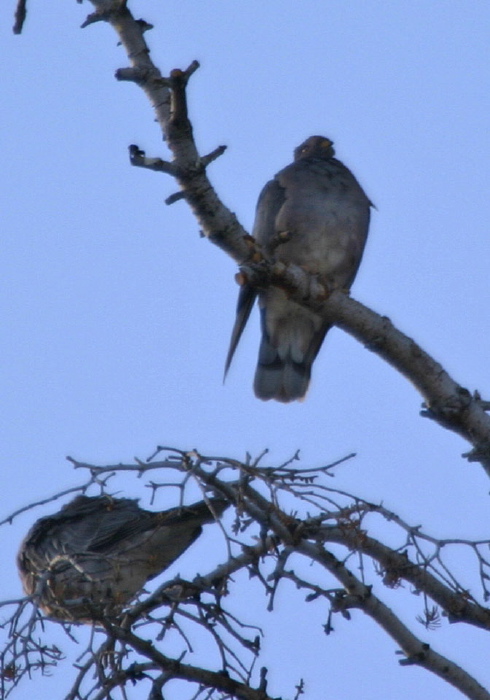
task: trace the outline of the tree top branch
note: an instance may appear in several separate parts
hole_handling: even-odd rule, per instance
[[[473,449],[464,456],[470,461],[480,461],[490,476],[490,419],[478,394],[474,394],[450,377],[443,367],[410,338],[397,330],[389,319],[374,312],[338,290],[332,292],[324,288],[315,277],[294,265],[286,266],[265,258],[260,247],[241,225],[234,214],[221,201],[207,177],[206,167],[225,150],[222,145],[207,156],[200,156],[195,142],[187,105],[186,86],[199,64],[194,60],[186,70],[173,69],[167,78],[163,77],[152,61],[144,36],[146,24],[134,19],[125,4],[115,0],[91,0],[97,11],[117,32],[131,62],[131,68],[119,70],[117,76],[135,80],[146,93],[154,107],[167,144],[174,156],[171,161],[148,157],[136,146],[131,146],[130,155],[132,165],[148,168],[174,176],[181,190],[167,198],[168,204],[185,198],[195,215],[205,236],[242,266],[239,279],[257,287],[276,285],[286,290],[295,301],[313,309],[326,305],[334,323],[354,337],[393,366],[415,386],[424,399],[423,415],[432,419],[445,428],[457,433],[471,444]]]

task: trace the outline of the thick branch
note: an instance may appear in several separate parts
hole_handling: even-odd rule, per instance
[[[398,552],[369,536],[357,527],[332,527],[315,525],[315,520],[302,522],[285,514],[244,481],[225,483],[219,481],[196,464],[192,470],[203,482],[218,489],[220,493],[242,507],[258,522],[265,528],[269,528],[286,545],[296,546],[297,538],[312,539],[338,543],[352,550],[361,552],[377,561],[391,576],[401,578],[409,582],[443,608],[451,622],[462,621],[486,630],[490,630],[490,611],[468,599],[463,593],[457,594],[434,576],[421,565],[411,562],[407,556]]]
[[[161,73],[150,58],[150,51],[145,39],[144,34],[148,27],[146,23],[135,20],[125,3],[120,0],[115,0],[111,2],[107,0],[91,0],[96,9],[96,15],[109,22],[116,32],[138,77],[133,80],[144,90],[154,109],[158,122],[163,130],[168,121],[170,113],[170,97],[168,84],[162,77]]]
[[[367,555],[378,562],[385,570],[388,577],[392,580],[403,579],[409,582],[418,590],[424,593],[445,610],[450,622],[456,622],[463,621],[483,629],[490,630],[490,610],[471,601],[462,593],[456,593],[446,586],[420,564],[413,563],[405,553],[400,553],[394,550],[356,528],[328,527],[323,527],[312,533],[315,539],[323,535],[325,542],[333,542],[346,546],[353,551],[357,551]]]
[[[328,292],[314,278],[294,266],[285,267],[265,260],[259,247],[247,234],[234,215],[219,199],[206,174],[206,166],[224,150],[222,146],[208,156],[200,157],[195,143],[187,106],[186,87],[190,77],[199,65],[194,61],[185,71],[174,69],[168,78],[163,78],[151,59],[144,35],[146,25],[135,20],[125,5],[118,0],[92,0],[100,17],[109,21],[118,34],[131,60],[132,68],[119,70],[118,78],[133,80],[144,89],[156,111],[158,120],[175,159],[170,163],[154,158],[146,158],[144,152],[132,146],[132,164],[172,174],[180,185],[181,192],[168,198],[169,203],[184,197],[196,216],[206,236],[240,264],[247,263],[243,270],[248,282],[257,286],[277,285],[287,290],[291,297],[308,307],[325,309],[335,323],[379,355],[411,381],[423,396],[427,409],[424,415],[431,417],[441,425],[459,434],[473,445],[473,450],[466,456],[471,461],[480,461],[490,475],[490,418],[479,400],[471,396],[470,392],[452,379],[442,367],[412,340],[397,330],[387,318],[380,316],[338,291],[333,292],[327,302]]]
[[[163,134],[174,157],[175,176],[205,235],[241,264],[252,256],[246,233],[235,216],[219,199],[206,174],[206,166],[223,152],[224,147],[219,147],[207,156],[200,157],[194,141],[191,124],[188,118],[185,88],[189,78],[199,65],[194,61],[186,71],[174,69],[168,78],[163,78],[151,59],[149,49],[144,38],[147,25],[135,19],[121,0],[90,0],[97,10],[89,21],[94,17],[108,21],[117,33],[131,62],[132,69],[124,68],[116,72],[116,77],[121,80],[132,80],[144,90],[154,108]],[[175,201],[176,197],[172,196],[170,202]],[[134,164],[145,166],[141,162]]]
[[[427,408],[424,415],[432,418],[442,426],[457,433],[473,445],[474,449],[465,456],[471,461],[480,461],[490,475],[490,416],[486,413],[478,395],[471,395],[468,390],[457,383],[444,369],[441,365],[410,338],[395,328],[389,319],[378,314],[340,292],[335,290],[325,304],[335,324],[353,336],[393,366],[413,384],[423,397]]]
[[[462,693],[473,700],[490,700],[490,694],[470,675],[455,663],[435,651],[427,644],[420,641],[383,602],[373,594],[370,587],[366,586],[347,569],[344,564],[318,544],[303,542],[296,547],[296,551],[303,554],[324,566],[343,586],[347,593],[347,598],[339,600],[339,609],[352,608],[359,608],[379,624],[400,646],[406,656],[403,665],[414,664],[422,667],[430,671],[455,687]]]
[[[205,483],[216,488],[240,504],[253,518],[272,531],[288,546],[292,546],[295,551],[321,564],[341,583],[346,592],[346,596],[339,599],[339,609],[354,607],[361,609],[381,626],[400,646],[406,656],[405,664],[415,664],[425,668],[457,688],[465,695],[473,700],[490,700],[490,694],[470,675],[456,664],[431,649],[429,645],[420,641],[383,602],[373,594],[370,587],[365,585],[349,571],[345,565],[319,543],[311,542],[301,538],[308,533],[302,533],[298,521],[288,516],[269,502],[244,481],[236,484],[224,484],[218,481],[214,475],[207,473],[197,465],[193,465],[192,472]],[[437,582],[436,592],[442,596],[448,595],[443,586]],[[402,563],[396,558],[396,554],[385,547],[384,555],[395,555],[396,564]],[[374,541],[366,540],[367,549],[375,550]],[[338,530],[339,537],[335,540],[345,544],[349,542],[348,538],[341,538]],[[421,583],[433,582],[422,576],[417,580]],[[381,555],[381,549],[377,549],[377,554]]]

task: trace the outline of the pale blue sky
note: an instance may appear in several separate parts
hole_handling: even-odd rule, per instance
[[[0,388],[4,410],[0,426],[3,468],[0,515],[80,481],[65,458],[67,454],[99,464],[148,456],[157,443],[237,457],[269,448],[271,465],[301,449],[305,466],[317,466],[356,450],[358,457],[338,471],[337,486],[378,501],[439,537],[489,537],[488,476],[459,457],[468,445],[418,415],[421,399],[412,387],[383,362],[341,331],[332,330],[315,365],[311,389],[304,404],[259,403],[251,391],[258,344],[258,316],[253,316],[224,387],[222,374],[237,297],[234,263],[198,235],[198,226],[183,201],[167,208],[163,200],[176,189],[170,178],[128,166],[127,146],[135,142],[150,155],[167,155],[145,96],[132,83],[117,84],[112,74],[127,61],[110,28],[102,23],[80,30],[90,4],[32,1],[22,36],[10,35],[12,1],[2,15],[2,169],[0,195],[3,226],[0,285],[1,343]],[[225,203],[250,227],[258,194],[267,179],[292,160],[292,149],[310,134],[321,133],[335,140],[337,156],[351,168],[376,206],[368,246],[352,295],[387,316],[437,358],[465,386],[490,398],[489,269],[489,60],[490,6],[484,1],[389,1],[217,2],[144,0],[130,3],[135,13],[156,25],[147,36],[155,60],[164,73],[198,59],[202,66],[192,79],[189,96],[197,141],[203,153],[227,143],[227,152],[208,172]],[[320,612],[305,610],[294,592],[290,612],[281,619],[262,612],[261,601],[243,600],[273,627],[269,654],[280,652],[282,671],[270,672],[270,693],[288,697],[300,676],[310,684],[308,698],[325,698],[325,675],[329,697],[371,700],[420,697],[455,700],[460,694],[423,670],[398,667],[395,644],[357,612],[352,623],[336,620],[336,635],[326,638],[319,627],[298,645],[300,625],[318,623]],[[377,588],[417,634],[490,686],[489,634],[443,623],[437,632],[426,632],[414,619],[421,610],[419,598]],[[20,538],[40,512],[26,515],[1,533],[5,557],[4,598],[19,594],[13,559]],[[39,697],[51,697],[60,680],[38,685]],[[173,505],[173,491],[161,507]]]

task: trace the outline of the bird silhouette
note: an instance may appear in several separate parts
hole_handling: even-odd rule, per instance
[[[294,161],[265,185],[258,200],[253,235],[269,259],[300,266],[308,272],[315,275],[328,290],[339,289],[348,290],[353,282],[361,260],[368,232],[371,203],[354,176],[346,166],[335,158],[332,141],[322,136],[312,136],[294,150]],[[260,292],[245,283],[240,290],[236,317],[225,367],[225,377],[257,296],[261,313],[262,335],[253,389],[258,399],[288,402],[305,397],[309,385],[312,365],[332,324],[327,312],[314,312],[289,299],[285,290],[272,286]]]
[[[115,616],[139,593],[146,583],[169,567],[200,535],[204,524],[213,522],[220,517],[229,504],[224,499],[216,498],[160,512],[153,512],[142,509],[135,500],[104,495],[96,497],[79,496],[64,506],[58,513],[39,519],[30,530],[20,547],[17,563],[24,590],[29,595],[37,594],[40,608],[49,616],[63,620],[89,622]]]

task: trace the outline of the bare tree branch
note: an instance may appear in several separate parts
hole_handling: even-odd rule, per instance
[[[27,0],[18,0],[16,9],[15,14],[15,19],[13,29],[14,34],[21,34],[23,27],[27,14]]]
[[[370,617],[396,641],[405,657],[400,663],[420,665],[450,683],[471,699],[488,700],[490,695],[470,674],[420,640],[375,593],[367,577],[376,572],[388,588],[396,588],[400,580],[409,581],[423,597],[424,612],[420,619],[429,629],[439,619],[437,608],[428,608],[427,599],[437,603],[451,622],[457,621],[490,630],[490,610],[482,605],[459,583],[440,556],[449,546],[472,547],[485,593],[490,563],[480,551],[487,549],[490,541],[438,540],[405,523],[395,513],[326,484],[333,466],[302,470],[288,463],[276,467],[262,466],[260,459],[243,461],[160,447],[152,456],[153,461],[97,467],[71,459],[75,467],[88,470],[89,480],[77,488],[85,493],[90,487],[104,488],[108,477],[117,478],[117,473],[153,477],[147,484],[152,494],[172,483],[171,472],[179,480],[183,495],[193,481],[199,485],[204,494],[210,490],[234,503],[237,514],[227,538],[229,556],[213,570],[188,582],[179,578],[162,583],[153,593],[133,602],[118,619],[103,621],[107,636],[101,645],[88,649],[88,658],[79,669],[69,700],[109,697],[110,691],[138,681],[150,682],[156,694],[159,686],[152,671],[159,670],[159,678],[181,678],[238,698],[268,698],[265,688],[251,686],[251,669],[239,650],[256,655],[260,652],[259,638],[263,632],[224,610],[223,601],[234,587],[233,575],[245,569],[260,582],[272,611],[278,587],[286,580],[310,591],[306,601],[323,598],[330,607],[330,616],[338,613],[350,620],[349,610],[357,607]],[[10,637],[0,658],[6,675],[14,667],[16,684],[27,672],[57,664],[59,652],[35,638],[42,619],[36,609],[29,615],[26,600],[17,611],[18,601],[5,602],[3,606],[13,605],[13,614],[4,616]],[[178,633],[188,650],[192,650],[192,633],[184,630],[187,623],[206,631],[218,651],[225,673],[185,663],[159,649],[171,633]],[[368,520],[380,516],[403,534],[401,546],[394,549],[368,534]],[[299,555],[324,567],[342,588],[329,588],[318,584],[318,573],[298,574],[290,566],[291,556]],[[361,579],[354,575],[345,563],[353,551],[360,556]],[[289,515],[280,505],[284,495],[295,500],[295,515]],[[327,549],[328,542],[347,548],[344,561]],[[150,663],[149,667],[139,660],[124,664],[131,648]],[[152,641],[147,641],[135,630],[146,627]],[[363,559],[374,561],[379,568],[367,570]],[[153,475],[159,472],[170,475],[157,483]],[[96,675],[90,691],[84,689],[95,670]],[[305,518],[296,514],[307,506],[309,513]],[[433,551],[425,552],[423,544],[433,546]],[[324,627],[327,634],[332,629],[329,621]],[[248,530],[259,527],[259,536]],[[103,661],[113,659],[111,667]],[[415,561],[407,556],[414,551]]]
[[[404,580],[408,581],[419,591],[423,592],[446,611],[449,621],[454,623],[461,621],[474,625],[483,629],[490,630],[490,609],[483,607],[471,600],[471,596],[465,591],[454,592],[427,570],[425,563],[416,563],[410,560],[406,552],[401,553],[368,536],[365,531],[355,527],[341,527],[325,527],[315,533],[316,538],[324,536],[324,542],[334,542],[348,547],[353,551],[361,552],[377,561],[383,568],[384,580],[387,585],[396,585],[397,581]]]
[[[474,446],[473,450],[465,455],[468,461],[480,461],[490,476],[490,417],[486,412],[486,403],[482,402],[478,391],[473,394],[450,377],[443,367],[410,338],[395,328],[388,318],[380,316],[358,302],[335,290],[326,303],[336,325],[352,335],[393,366],[412,383],[425,399],[425,409],[421,415],[434,419],[442,426],[457,433]]]
[[[473,548],[485,601],[490,594],[487,586],[490,564],[481,548],[489,543],[436,540],[403,523],[394,513],[389,516],[407,537],[400,548],[389,547],[368,534],[366,520],[369,513],[387,517],[387,511],[360,498],[329,487],[323,481],[332,466],[308,470],[293,469],[289,464],[263,468],[260,459],[241,461],[160,447],[150,461],[97,467],[71,459],[75,467],[89,470],[87,482],[29,507],[50,501],[72,492],[96,488],[105,494],[108,482],[120,472],[133,472],[139,476],[164,470],[178,473],[178,483],[150,481],[147,485],[153,495],[162,487],[172,485],[179,489],[182,500],[190,482],[196,483],[205,493],[208,486],[234,504],[237,512],[230,532],[225,532],[228,558],[212,571],[191,581],[176,579],[162,584],[152,595],[143,594],[117,618],[104,620],[103,629],[95,630],[76,667],[78,673],[68,699],[101,700],[117,690],[126,698],[125,685],[145,681],[151,684],[150,699],[162,700],[164,683],[173,678],[199,684],[195,697],[207,697],[215,690],[227,696],[252,700],[273,700],[267,693],[267,669],[261,669],[258,686],[252,686],[252,673],[259,648],[260,629],[241,620],[224,609],[221,601],[235,583],[231,575],[245,569],[261,583],[272,611],[278,586],[285,580],[309,591],[309,597],[326,599],[332,615],[339,612],[348,620],[350,608],[362,610],[394,639],[405,655],[400,664],[426,668],[474,700],[490,700],[490,694],[470,674],[420,640],[372,590],[363,560],[373,561],[389,588],[405,579],[424,595],[426,626],[438,618],[438,609],[427,606],[426,598],[440,606],[450,622],[463,622],[490,630],[490,611],[461,586],[442,559],[441,551],[449,542]],[[143,89],[152,105],[173,160],[147,156],[136,144],[130,147],[130,164],[172,176],[180,189],[165,200],[170,204],[185,198],[206,236],[240,265],[239,280],[260,288],[278,285],[294,300],[309,308],[327,310],[330,318],[410,380],[425,400],[422,414],[464,438],[474,448],[464,457],[481,463],[490,476],[490,404],[452,379],[439,363],[384,318],[338,290],[327,290],[316,278],[295,265],[285,266],[267,257],[216,194],[206,174],[207,167],[226,151],[222,145],[203,157],[198,152],[188,111],[186,87],[199,65],[195,60],[185,70],[175,69],[164,77],[153,62],[144,35],[151,25],[132,16],[125,0],[90,0],[95,8],[82,27],[104,20],[114,27],[131,63],[115,72],[117,80],[133,82]],[[55,645],[44,643],[45,628],[54,624],[41,616],[36,606],[39,595],[1,603],[6,643],[0,655],[0,684],[5,698],[28,674],[47,671],[58,664],[63,654]],[[191,653],[193,636],[185,627],[207,634],[222,663],[219,671],[183,663],[184,652],[175,659],[161,649],[173,633]],[[295,554],[321,565],[343,588],[329,589],[287,567]],[[290,515],[280,504],[284,494],[296,499],[298,509],[309,508],[307,516]],[[26,16],[26,0],[18,0],[14,32],[20,33]],[[361,577],[355,576],[345,565],[352,552],[359,554]],[[344,561],[326,548],[327,542],[343,546],[347,551]],[[432,553],[425,554],[421,542],[434,544]],[[19,509],[2,522],[10,522],[25,509]],[[303,694],[303,681],[298,682],[296,698]],[[144,627],[152,641],[135,632]],[[67,637],[73,639],[70,625],[63,624]],[[129,653],[140,655],[139,660],[128,662]]]
[[[189,665],[168,657],[158,651],[151,642],[142,639],[133,633],[120,627],[108,625],[107,629],[111,636],[124,642],[144,656],[153,661],[162,669],[173,677],[202,684],[216,689],[228,694],[233,697],[245,700],[280,700],[279,698],[273,699],[261,689],[255,689],[246,684],[240,683],[232,679],[225,674],[215,672]]]
[[[432,649],[429,644],[421,642],[401,621],[392,611],[373,594],[371,588],[363,584],[331,553],[325,550],[317,544],[303,543],[296,550],[321,564],[342,583],[346,593],[340,596],[338,602],[339,609],[359,608],[378,623],[400,646],[406,656],[404,660],[399,662],[403,665],[418,665],[430,671],[455,687],[467,697],[473,700],[489,700],[490,694],[469,674],[456,664]]]
[[[143,36],[147,25],[134,19],[126,5],[118,0],[91,0],[97,9],[87,24],[99,18],[109,22],[118,34],[131,62],[131,67],[118,69],[115,76],[121,80],[132,80],[144,90],[154,108],[173,158],[171,162],[147,156],[136,145],[130,148],[131,164],[160,171],[175,177],[180,187],[180,192],[169,196],[167,204],[184,198],[192,209],[206,236],[242,266],[242,280],[259,287],[280,286],[297,302],[314,309],[326,305],[329,315],[335,323],[393,366],[411,382],[421,394],[426,405],[422,415],[432,418],[440,425],[457,433],[472,445],[473,449],[465,455],[469,461],[480,461],[490,476],[490,418],[485,412],[486,406],[477,393],[473,394],[450,377],[443,367],[413,341],[395,328],[391,321],[350,298],[343,292],[326,290],[315,278],[296,266],[286,266],[265,259],[261,249],[242,227],[234,215],[219,199],[206,174],[206,167],[225,150],[222,145],[206,156],[199,155],[187,109],[186,86],[199,64],[195,61],[185,70],[173,69],[165,79],[151,60],[149,48]]]

